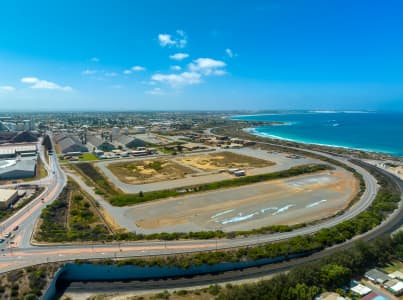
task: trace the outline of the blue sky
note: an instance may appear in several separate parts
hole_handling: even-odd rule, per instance
[[[346,1],[342,0],[294,1],[210,1],[126,0],[112,1],[92,0],[24,1],[1,1],[0,8],[0,110],[140,110],[276,109],[358,109],[403,110],[403,4],[399,1]]]

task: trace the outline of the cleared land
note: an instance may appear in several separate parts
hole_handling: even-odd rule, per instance
[[[187,159],[196,160],[201,157],[206,160],[210,155],[198,155],[188,155],[184,157],[177,157],[170,160],[186,167],[192,169],[193,173],[185,175],[184,178],[165,180],[160,180],[155,182],[140,184],[131,184],[124,182],[115,175],[108,166],[114,163],[106,161],[98,162],[93,164],[103,172],[101,172],[113,185],[124,193],[129,194],[144,192],[158,191],[162,190],[173,189],[227,180],[235,177],[227,172],[219,171],[231,167],[230,163],[220,163],[223,167],[214,167],[217,169],[208,171],[202,170],[188,163],[180,160]],[[273,154],[263,150],[247,148],[241,149],[233,149],[226,151],[217,151],[210,156],[221,156],[225,158],[224,162],[234,157],[237,164],[242,163],[251,167],[243,167],[246,171],[246,175],[256,175],[285,170],[297,166],[311,164],[321,164],[319,160],[308,158],[295,159],[287,158],[285,153],[279,153]],[[129,159],[118,162],[121,164],[127,164],[140,161],[145,159]],[[229,153],[223,155],[221,153]]]
[[[358,190],[358,183],[352,174],[341,169],[334,171],[326,171],[314,174],[304,175],[291,178],[258,183],[227,190],[220,190],[199,194],[190,195],[138,205],[125,211],[124,217],[131,220],[135,230],[140,233],[171,232],[182,232],[212,230],[234,231],[251,229],[271,225],[289,225],[312,221],[331,216],[346,207]]]
[[[181,163],[186,164],[201,170],[206,171],[213,171],[222,169],[235,168],[257,168],[270,166],[275,164],[273,162],[249,156],[239,154],[232,152],[224,151],[226,152],[215,153],[206,155],[194,156],[189,156],[182,158],[178,159]]]
[[[118,179],[125,183],[132,184],[141,184],[150,183],[168,180],[173,180],[183,178],[188,174],[195,173],[192,169],[167,159],[155,159],[151,160],[138,160],[130,162],[108,164],[108,167]]]

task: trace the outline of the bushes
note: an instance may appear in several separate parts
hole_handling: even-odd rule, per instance
[[[96,184],[99,194],[115,194],[116,192],[113,187],[109,184],[108,180],[95,168],[93,164],[89,163],[79,163],[74,165],[79,169],[79,171],[82,173]]]
[[[77,241],[98,241],[111,239],[109,232],[105,225],[100,221],[98,216],[94,214],[93,209],[88,201],[84,196],[81,191],[77,189],[77,185],[70,180],[58,198],[52,204],[47,206],[43,211],[41,217],[42,222],[36,237],[38,241],[54,242]]]

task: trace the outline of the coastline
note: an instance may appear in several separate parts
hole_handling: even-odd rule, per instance
[[[345,145],[330,144],[322,143],[315,142],[305,141],[302,139],[293,139],[265,133],[259,132],[256,129],[259,127],[249,127],[247,128],[243,128],[243,131],[253,135],[259,136],[259,137],[275,139],[279,140],[292,142],[299,143],[307,145],[314,145],[327,147],[347,149],[348,150],[352,150],[368,152],[376,154],[383,154],[390,155],[396,157],[400,157],[400,156],[393,152],[377,149],[358,148]]]

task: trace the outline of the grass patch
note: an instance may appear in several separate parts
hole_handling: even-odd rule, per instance
[[[387,273],[387,274],[392,273],[396,271],[398,271],[403,272],[403,262],[401,261],[396,260],[394,261],[393,261],[382,269]]]
[[[82,153],[82,154],[79,159],[79,161],[93,161],[98,160],[98,158],[95,154],[91,153]]]

